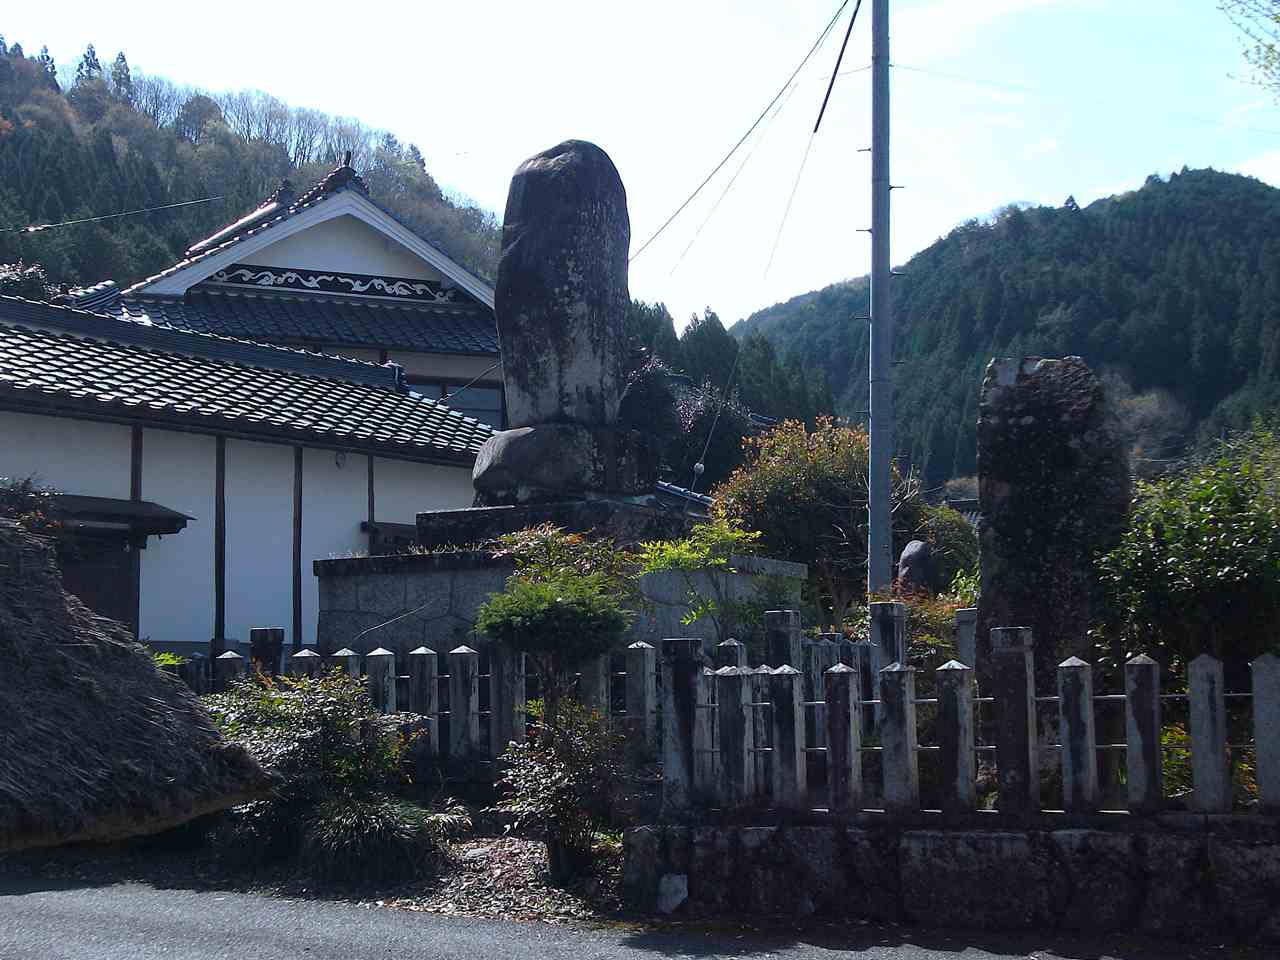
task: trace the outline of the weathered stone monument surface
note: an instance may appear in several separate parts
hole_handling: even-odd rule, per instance
[[[979,666],[989,662],[991,627],[1030,627],[1034,632],[1037,663],[1050,666],[1074,654],[1087,655],[1086,631],[1094,622],[1100,600],[1094,559],[1114,546],[1123,534],[1131,497],[1130,473],[1124,446],[1107,419],[1102,384],[1079,357],[1059,359],[995,359],[988,366],[982,388],[977,435],[980,513],[981,589],[977,628]]]
[[[627,352],[625,317],[630,301],[627,278],[630,231],[624,186],[609,156],[596,145],[571,139],[527,159],[513,175],[504,218],[503,243],[495,300],[510,429],[498,433],[481,449],[473,475],[479,505],[538,503],[591,495],[635,495],[651,490],[657,478],[657,447],[641,434],[619,425],[618,412],[625,384]]]

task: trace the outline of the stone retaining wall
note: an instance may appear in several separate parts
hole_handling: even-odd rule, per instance
[[[363,654],[378,646],[404,654],[422,644],[441,653],[472,640],[471,633],[478,607],[492,594],[501,591],[514,566],[479,551],[316,560],[312,566],[319,582],[319,617],[316,644],[322,654],[348,646]],[[656,645],[663,637],[695,635],[713,641],[710,624],[696,623],[692,628],[680,621],[687,612],[687,585],[679,573],[648,574],[641,580],[641,591],[650,603],[636,616],[626,643],[641,639]],[[758,557],[738,557],[733,562],[742,572],[731,576],[731,593],[736,600],[754,596],[766,578],[792,578],[788,596],[774,599],[780,606],[798,608],[800,585],[807,573],[805,565]],[[694,585],[706,593],[706,576],[697,575]],[[373,626],[378,628],[357,642],[355,637]],[[414,610],[398,622],[377,626]]]
[[[1261,817],[1185,817],[1177,830],[1142,819],[1114,828],[946,830],[890,826],[638,827],[625,833],[625,890],[630,906],[645,911],[682,909],[698,913],[825,915],[872,921],[1003,930],[1135,931],[1173,937],[1225,936],[1240,940],[1280,944],[1280,821]]]

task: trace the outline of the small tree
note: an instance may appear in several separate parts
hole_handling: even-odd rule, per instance
[[[819,417],[813,432],[797,421],[787,421],[759,436],[745,440],[748,461],[713,491],[716,516],[760,532],[760,544],[773,556],[808,564],[812,586],[829,602],[833,619],[838,623],[851,602],[865,593],[867,536],[868,437],[864,428],[840,426],[832,417]],[[895,556],[920,529],[923,512],[916,481],[894,471],[891,504]]]
[[[592,539],[546,524],[501,537],[492,545],[493,556],[514,558],[517,571],[509,578],[502,593],[492,595],[479,609],[475,629],[527,657],[539,678],[550,717],[565,694],[571,689],[574,676],[582,666],[617,647],[632,617],[626,605],[635,595],[631,556],[607,538]]]

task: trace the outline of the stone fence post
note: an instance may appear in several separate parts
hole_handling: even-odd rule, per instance
[[[1126,768],[1129,810],[1136,813],[1155,813],[1162,805],[1162,778],[1160,672],[1159,665],[1147,655],[1138,655],[1129,660],[1124,666],[1126,705]]]
[[[308,677],[313,678],[319,676],[323,665],[322,658],[314,649],[305,648],[293,654],[290,658],[290,673],[296,677]]]
[[[1256,750],[1256,776],[1259,789],[1260,804],[1264,812],[1280,813],[1280,659],[1271,654],[1264,654],[1253,661],[1251,686]]]
[[[331,663],[338,669],[352,679],[360,679],[361,672],[360,656],[352,648],[345,647],[333,652],[330,656]]]
[[[941,805],[945,816],[957,818],[976,809],[976,766],[972,667],[958,660],[952,660],[939,667],[935,674],[938,700],[937,717],[942,790]]]
[[[826,705],[824,701],[824,675],[837,661],[837,649],[834,643],[821,637],[812,641],[805,641],[802,645],[804,692],[805,700],[813,704],[812,712],[806,711],[806,736],[808,745],[814,747],[827,747]],[[812,737],[807,736],[812,730]]]
[[[409,697],[409,710],[428,719],[427,735],[432,756],[439,756],[440,747],[439,730],[439,698],[438,657],[435,651],[425,646],[420,646],[408,653]]]
[[[652,645],[643,641],[638,641],[628,646],[626,652],[626,728],[628,736],[639,742],[643,757],[654,757],[658,749],[657,722],[656,651]]]
[[[725,666],[715,672],[718,736],[719,742],[718,799],[726,810],[746,805],[755,794],[752,724],[752,673],[745,667]]]
[[[1065,811],[1075,813],[1094,812],[1098,803],[1097,757],[1092,672],[1091,665],[1074,656],[1062,662],[1057,669],[1057,686],[1059,701],[1060,734],[1062,742],[1061,762]]]
[[[607,653],[585,663],[580,670],[578,685],[578,700],[584,706],[599,713],[605,717],[609,716],[610,706],[611,655]]]
[[[284,637],[284,628],[250,628],[250,659],[256,669],[269,676],[276,676],[280,674]]]
[[[869,605],[869,633],[872,643],[880,648],[881,663],[886,666],[893,663],[906,663],[907,657],[906,619],[907,615],[906,604],[898,601],[874,602]]]
[[[858,811],[862,807],[861,720],[861,693],[858,675],[854,667],[841,663],[830,667],[823,676],[827,723],[829,807],[832,813]]]
[[[490,756],[495,759],[503,754],[510,743],[521,743],[525,740],[526,718],[526,662],[524,653],[513,651],[499,641],[489,646],[490,724]]]
[[[1193,783],[1192,808],[1203,813],[1229,813],[1231,808],[1231,786],[1228,766],[1223,664],[1218,660],[1204,653],[1189,663],[1190,697],[1190,731]]]
[[[1029,627],[997,627],[991,629],[991,692],[995,699],[997,771],[999,786],[999,808],[1002,813],[1016,817],[1025,817],[1040,810],[1039,775],[1037,756],[1037,729],[1034,674],[1033,633]]]
[[[713,647],[713,663],[716,668],[731,667],[747,667],[747,651],[746,646],[736,639],[731,638]]]
[[[381,713],[386,714],[397,712],[395,655],[393,651],[378,647],[366,655],[365,661],[368,687],[373,707]]]
[[[691,809],[693,801],[695,720],[702,681],[703,662],[700,639],[664,639],[662,664],[663,676],[663,768],[661,803],[664,816],[677,816]]]
[[[790,610],[774,610],[765,612],[764,616],[766,649],[766,662],[773,664],[796,666],[801,663],[801,646],[802,640],[800,614],[796,611]]]
[[[233,651],[228,651],[215,658],[213,662],[214,682],[215,691],[220,692],[225,691],[233,681],[244,675],[246,664],[244,658],[239,654]]]
[[[479,698],[478,694],[479,656],[477,651],[465,645],[461,645],[449,652],[449,690],[450,694],[449,715],[450,726],[449,749],[450,761],[465,762],[479,751]]]
[[[976,637],[977,607],[957,609],[955,613],[954,622],[956,637],[956,643],[957,659],[963,664],[977,670]]]
[[[771,754],[772,742],[772,717],[769,696],[769,686],[772,670],[766,665],[760,665],[751,671],[751,684],[753,704],[752,713],[756,798],[762,804],[766,804],[772,792]]]
[[[717,689],[713,671],[704,665],[698,689],[698,699],[694,722],[694,773],[693,788],[695,800],[702,802],[714,801],[717,795],[716,786],[716,772],[718,760],[717,747],[717,716],[716,699]]]
[[[895,662],[884,668],[881,674],[881,733],[884,787],[884,802],[886,811],[897,813],[913,812],[919,810],[919,786],[914,668]]]
[[[805,759],[803,689],[801,673],[789,664],[774,669],[769,678],[769,692],[772,705],[772,761],[773,805],[781,809],[798,809],[804,804],[807,791],[807,775]]]

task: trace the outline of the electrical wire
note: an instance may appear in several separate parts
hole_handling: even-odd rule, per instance
[[[502,361],[500,360],[491,366],[464,385],[451,393],[439,399],[439,403],[446,403],[455,398],[502,365]]]
[[[705,470],[705,459],[717,427],[724,406],[735,378],[740,358],[744,348],[740,345],[736,351],[730,374],[718,404],[715,417],[707,435],[703,450],[694,468],[694,474],[689,489],[691,493],[695,490],[699,474],[698,466],[702,466]]]
[[[825,94],[813,129],[807,144],[781,220],[778,227],[763,277],[767,278],[770,272],[804,172],[815,139],[827,107],[844,55],[861,7],[862,0],[857,1],[845,35]]]
[[[795,79],[824,41],[848,4],[849,0],[842,0],[838,9],[804,57],[783,85],[748,129],[728,152],[694,190],[628,260],[632,262],[642,254],[670,225],[688,206],[725,165],[766,117],[775,104],[779,101]]]
[[[71,220],[48,224],[37,224],[14,228],[0,228],[0,233],[19,233],[32,234],[59,227],[96,222],[113,219],[216,201],[225,199],[225,196],[216,196],[146,208],[98,216]]]
[[[673,276],[697,241],[746,166],[764,140],[774,121],[785,107],[798,87],[799,83],[793,83],[787,95],[774,111],[762,132],[745,156],[732,177],[703,220],[669,272],[668,277]]]

